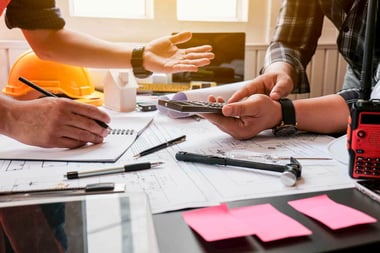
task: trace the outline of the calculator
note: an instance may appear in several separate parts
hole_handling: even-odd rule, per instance
[[[187,100],[183,101],[179,100],[167,100],[159,99],[158,102],[159,105],[172,110],[183,112],[205,113],[217,113],[222,114],[222,107],[226,104],[224,103],[215,102],[197,101],[191,101]]]

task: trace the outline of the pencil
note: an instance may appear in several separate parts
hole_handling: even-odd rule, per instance
[[[54,94],[33,83],[30,81],[22,77],[19,77],[18,80],[22,82],[32,88],[38,91],[46,96],[51,97],[59,97]],[[99,120],[94,119],[97,123],[99,125],[102,127],[107,129],[107,128],[111,130],[111,128],[105,123]]]
[[[26,79],[22,77],[19,77],[19,80],[30,87],[38,91],[46,96],[53,97],[57,97],[56,95],[40,87]]]

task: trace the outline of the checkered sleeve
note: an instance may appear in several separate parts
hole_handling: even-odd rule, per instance
[[[322,28],[324,15],[320,8],[319,9],[318,1],[289,0],[287,1],[283,1],[272,40],[267,50],[263,69],[260,71],[263,73],[266,67],[275,62],[286,62],[292,65],[295,69],[298,76],[298,83],[296,83],[293,93],[305,93],[310,92],[309,82],[306,73],[306,67],[315,52]]]

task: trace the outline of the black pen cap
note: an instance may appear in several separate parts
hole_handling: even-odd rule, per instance
[[[77,179],[78,177],[78,172],[76,171],[70,171],[72,172],[67,172],[66,176],[68,180],[69,179]]]

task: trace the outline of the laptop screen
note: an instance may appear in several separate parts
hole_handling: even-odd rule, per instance
[[[188,83],[192,81],[200,81],[215,82],[218,84],[223,84],[244,81],[244,71],[245,49],[245,33],[241,32],[227,32],[225,33],[193,33],[192,39],[185,43],[177,45],[180,48],[190,47],[208,44],[212,46],[215,57],[208,66],[202,67],[196,72],[190,72],[176,73],[172,75],[172,81],[180,83]]]

